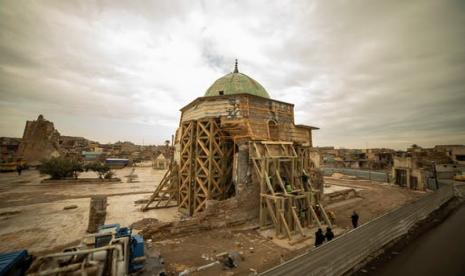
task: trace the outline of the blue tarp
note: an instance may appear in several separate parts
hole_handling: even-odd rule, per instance
[[[28,254],[27,250],[20,250],[22,251],[18,251],[5,253],[0,254],[0,275],[6,275],[9,271],[20,263],[24,263],[20,265],[28,266],[23,268],[16,271],[17,273],[11,275],[24,275],[24,273],[28,268],[29,265],[24,261],[28,258]]]

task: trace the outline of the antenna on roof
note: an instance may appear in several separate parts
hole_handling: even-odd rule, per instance
[[[235,59],[235,66],[234,73],[239,73],[238,68],[238,61],[239,60]]]

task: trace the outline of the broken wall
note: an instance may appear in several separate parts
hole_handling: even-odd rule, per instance
[[[60,156],[60,148],[59,144],[60,134],[54,127],[53,123],[47,120],[46,121],[42,115],[39,115],[38,119],[34,121],[27,121],[26,124],[22,140],[18,150],[18,157],[25,161],[31,165],[38,165],[42,159],[53,157]]]

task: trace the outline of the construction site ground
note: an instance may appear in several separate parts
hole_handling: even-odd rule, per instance
[[[108,195],[107,223],[118,223],[125,227],[134,223],[135,231],[142,229],[147,219],[155,219],[162,223],[181,219],[176,208],[158,209],[142,212],[138,209],[143,205],[135,202],[148,198],[160,181],[165,171],[154,170],[150,167],[138,167],[134,173],[138,175],[137,182],[129,183],[125,177],[131,172],[130,168],[115,170],[117,177],[121,178],[122,182],[85,184],[81,183],[40,183],[44,177],[34,170],[23,171],[21,176],[11,173],[0,174],[0,253],[20,249],[27,249],[34,254],[42,254],[57,251],[77,242],[86,233],[90,200],[91,195]],[[304,245],[289,246],[286,240],[279,240],[267,237],[266,233],[258,231],[250,226],[246,228],[217,229],[182,235],[153,239],[146,237],[148,255],[153,256],[162,254],[167,272],[173,274],[191,267],[196,267],[212,263],[215,255],[224,252],[239,252],[244,257],[238,263],[238,267],[231,270],[223,270],[219,264],[197,275],[247,275],[256,271],[262,271],[312,248],[313,238],[307,239]],[[336,214],[337,235],[351,228],[350,216],[355,209],[360,217],[360,223],[364,223],[389,211],[423,196],[425,192],[413,191],[390,184],[350,178],[338,175],[334,177],[325,177],[326,191],[331,192],[354,188],[357,192],[357,197],[334,203],[324,206]],[[78,208],[64,210],[64,207],[73,205]],[[81,177],[92,177],[94,175],[85,173]]]

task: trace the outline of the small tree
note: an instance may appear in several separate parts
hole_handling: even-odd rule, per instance
[[[93,162],[85,165],[85,170],[88,171],[90,170],[96,172],[100,179],[106,178],[104,179],[110,179],[113,175],[113,171],[112,173],[110,167],[100,162]]]
[[[53,157],[42,161],[39,171],[41,174],[45,174],[49,175],[51,179],[64,179],[70,177],[74,177],[75,179],[78,177],[79,173],[83,171],[82,164],[78,161],[74,159],[69,159],[61,157]]]

